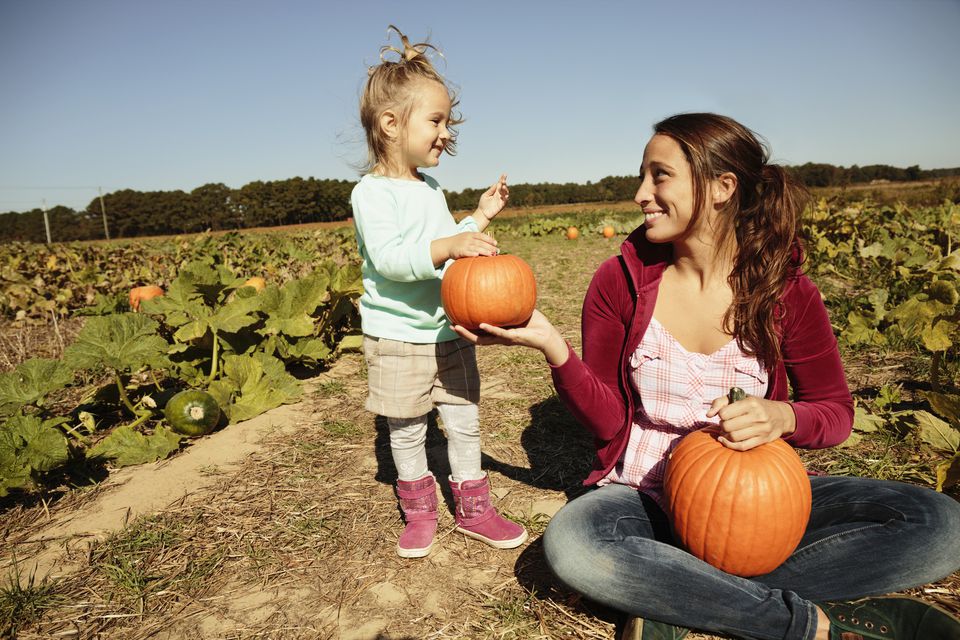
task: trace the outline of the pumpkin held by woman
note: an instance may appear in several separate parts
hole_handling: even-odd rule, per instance
[[[514,255],[500,254],[495,256],[480,256],[456,259],[446,270],[441,285],[441,296],[444,309],[451,323],[476,331],[482,322],[500,327],[509,327],[523,324],[530,318],[536,303],[536,282],[532,270],[526,262]]]
[[[707,429],[694,432],[684,437],[674,450],[669,461],[664,482],[668,511],[675,534],[687,550],[697,557],[728,573],[748,577],[766,574],[782,564],[796,548],[805,531],[811,511],[811,491],[810,482],[799,456],[788,443],[777,440],[743,452],[724,447],[717,439],[717,432]]]

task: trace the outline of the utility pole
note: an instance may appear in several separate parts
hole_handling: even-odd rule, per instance
[[[47,211],[45,199],[42,199],[42,208],[43,216],[45,227],[47,244],[52,244],[50,228]]]
[[[105,236],[106,240],[110,240],[110,236],[109,232],[107,219],[103,197],[102,188],[98,186],[99,199],[102,215],[103,224]]]

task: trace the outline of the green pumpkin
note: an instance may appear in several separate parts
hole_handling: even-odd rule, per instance
[[[220,420],[221,410],[214,398],[208,393],[201,390],[189,389],[180,392],[173,396],[167,403],[164,409],[164,415],[175,432],[191,437],[197,437],[210,433]]]

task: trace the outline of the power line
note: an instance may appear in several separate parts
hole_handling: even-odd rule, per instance
[[[98,189],[98,186],[10,186],[0,185],[0,190],[77,190]]]

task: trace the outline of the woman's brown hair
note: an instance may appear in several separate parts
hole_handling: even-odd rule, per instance
[[[403,51],[388,45],[381,48],[380,53],[381,63],[368,69],[368,77],[360,101],[360,120],[365,133],[367,148],[367,161],[360,167],[361,173],[367,173],[378,165],[383,166],[387,163],[389,140],[380,127],[380,119],[385,111],[392,110],[397,114],[401,124],[405,125],[414,104],[419,84],[425,81],[438,83],[446,89],[451,101],[451,112],[447,125],[450,136],[443,149],[450,155],[455,155],[457,131],[453,128],[464,121],[452,112],[459,102],[452,88],[436,70],[426,54],[428,49],[438,50],[427,42],[410,45],[407,37],[391,24],[388,29],[397,33],[401,40]],[[396,61],[386,59],[386,55],[392,53],[398,55]]]
[[[735,239],[732,270],[728,280],[733,292],[733,301],[724,318],[725,329],[733,334],[744,352],[757,357],[768,368],[781,360],[779,332],[782,311],[780,299],[788,280],[801,266],[803,259],[801,240],[801,215],[810,199],[807,189],[780,165],[770,164],[768,147],[754,132],[730,118],[710,113],[687,113],[669,117],[655,125],[654,131],[677,140],[692,169],[695,215],[702,213],[709,183],[727,172],[737,177],[736,193],[722,208],[718,217],[718,252],[730,249],[731,238]]]

